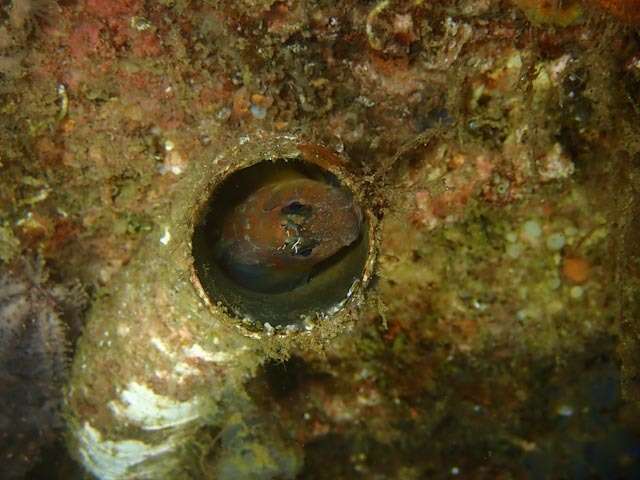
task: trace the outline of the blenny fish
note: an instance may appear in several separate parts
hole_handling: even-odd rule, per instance
[[[288,175],[273,180],[254,191],[232,209],[223,223],[221,234],[216,246],[216,256],[228,275],[243,287],[265,293],[278,293],[291,290],[311,279],[319,266],[356,241],[361,233],[363,216],[351,193],[337,185],[299,175]]]

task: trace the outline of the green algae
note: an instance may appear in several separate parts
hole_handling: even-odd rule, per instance
[[[0,259],[6,263],[10,263],[10,262],[19,252],[20,243],[13,233],[12,229],[6,225],[0,225]]]

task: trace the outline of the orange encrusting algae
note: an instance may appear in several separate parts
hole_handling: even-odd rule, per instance
[[[582,257],[572,256],[568,256],[563,259],[562,270],[563,275],[570,283],[577,284],[583,284],[589,279],[591,267],[588,261]]]

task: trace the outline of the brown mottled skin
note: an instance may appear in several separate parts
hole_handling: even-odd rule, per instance
[[[290,178],[268,184],[258,189],[233,209],[225,221],[220,241],[217,246],[218,254],[231,277],[248,288],[264,292],[288,291],[308,279],[314,266],[331,257],[357,239],[361,231],[362,213],[350,194],[341,188],[319,181],[307,178]]]

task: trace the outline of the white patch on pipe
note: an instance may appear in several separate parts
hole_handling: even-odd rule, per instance
[[[101,433],[85,421],[82,428],[76,429],[74,433],[79,445],[79,452],[81,456],[83,465],[94,475],[101,480],[118,480],[140,478],[153,478],[152,465],[145,469],[141,466],[132,471],[132,469],[147,460],[172,451],[178,446],[175,438],[170,437],[160,444],[152,445],[136,440],[126,440],[114,441],[103,439]],[[166,463],[163,468],[167,467]]]
[[[157,430],[180,425],[193,421],[200,417],[201,413],[200,402],[196,396],[189,401],[181,402],[172,398],[159,395],[149,388],[136,382],[130,382],[125,390],[120,393],[120,401],[110,401],[109,406],[115,415],[137,423],[142,428],[146,430]]]
[[[177,377],[178,383],[182,383],[185,376],[193,376],[201,374],[200,370],[179,359],[175,353],[158,337],[152,337],[150,343],[160,352],[165,355],[174,362],[173,372]],[[182,355],[188,359],[197,360],[214,363],[223,363],[228,362],[237,354],[232,354],[228,352],[222,351],[211,352],[206,350],[197,343],[187,348],[182,348]],[[245,346],[238,351],[243,351],[248,348]],[[156,376],[163,377],[161,375]]]
[[[190,358],[198,359],[206,362],[210,362],[223,363],[228,361],[232,359],[233,355],[229,354],[228,352],[220,351],[214,353],[204,350],[199,344],[195,344],[190,347],[183,350],[185,355]]]

